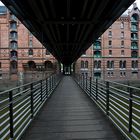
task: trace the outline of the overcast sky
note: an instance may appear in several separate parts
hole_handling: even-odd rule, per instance
[[[137,3],[139,10],[140,8],[140,0],[136,0],[135,2]],[[131,6],[127,9],[131,9],[132,8],[132,4]],[[0,5],[3,5],[1,1],[0,0]]]

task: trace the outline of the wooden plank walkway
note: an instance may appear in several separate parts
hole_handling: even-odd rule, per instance
[[[124,139],[121,134],[117,131],[100,110],[85,94],[77,85],[74,81],[70,76],[65,76],[57,88],[49,101],[45,105],[38,116],[36,117],[35,118],[32,124],[25,134],[23,138],[23,140],[124,140]]]

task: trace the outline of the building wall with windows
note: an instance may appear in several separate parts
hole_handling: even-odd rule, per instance
[[[136,80],[140,79],[140,42],[139,38],[140,34],[140,11],[135,3],[133,6],[132,10],[128,11],[128,15],[123,15],[118,19],[103,33],[101,37],[96,40],[92,46],[86,51],[86,55],[82,55],[78,60],[76,63],[77,68],[76,71],[77,73],[81,73],[85,75],[92,76],[95,78],[100,78],[104,80]],[[89,65],[89,67],[88,68],[84,68],[80,66],[83,61],[88,61]]]
[[[56,71],[57,69],[57,62],[56,60],[46,49],[27,29],[13,14],[9,12],[5,6],[0,6],[0,79],[8,79],[13,78],[17,79],[20,73],[27,75],[27,73],[28,73],[30,77],[37,76],[38,73],[51,73]]]

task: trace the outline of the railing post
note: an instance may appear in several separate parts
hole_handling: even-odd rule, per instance
[[[85,78],[83,74],[83,91],[85,88]]]
[[[109,115],[109,82],[107,80],[106,85],[106,114]]]
[[[35,117],[34,116],[33,101],[33,82],[30,86],[31,94],[30,92],[31,96],[31,118]]]
[[[13,139],[14,138],[14,134],[13,121],[13,92],[11,90],[9,93],[9,104],[10,118],[10,138]]]
[[[42,80],[40,80],[40,86],[41,90],[40,93],[41,97],[40,101],[42,102],[43,101],[43,97],[42,93],[43,95],[42,90]]]
[[[87,79],[88,79],[86,75],[86,91],[87,89]]]
[[[98,99],[98,79],[96,77],[96,97],[95,97],[97,101]]]
[[[49,93],[51,90],[51,75],[49,78]]]
[[[82,85],[82,77],[81,79],[82,75],[81,74],[79,78],[80,84],[81,87]]]
[[[52,77],[52,89],[54,89],[54,74]]]
[[[46,78],[46,99],[48,96],[48,78]]]
[[[132,131],[132,103],[133,105],[132,96],[133,98],[132,91],[132,90],[129,86],[129,129],[128,127],[130,134]]]
[[[55,80],[56,76],[55,74],[54,77],[54,87],[56,84],[56,78]]]
[[[92,90],[92,78],[90,76],[90,96],[91,98]]]

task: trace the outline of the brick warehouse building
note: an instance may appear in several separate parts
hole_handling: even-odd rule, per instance
[[[0,6],[0,79],[13,79],[22,78],[24,74],[24,78],[38,78],[42,76],[42,74],[46,74],[55,72],[57,69],[57,62],[55,58],[46,50],[44,46],[41,45],[41,44],[27,29],[14,15],[9,12],[5,6]]]
[[[85,75],[92,76],[95,78],[100,78],[104,80],[136,80],[140,79],[140,47],[139,49],[140,43],[140,39],[139,41],[140,33],[140,12],[138,8],[136,3],[134,3],[133,6],[132,10],[128,10],[128,14],[124,14],[118,19],[114,22],[110,28],[106,30],[98,40],[81,56],[76,63],[76,71],[77,73],[81,73]]]
[[[128,80],[133,79],[138,80],[140,77],[140,71],[139,73],[140,65],[140,48],[139,50],[140,43],[139,39],[140,33],[139,29],[140,23],[140,12],[136,4],[134,4],[132,10],[127,13],[129,14],[122,15],[119,19],[115,21],[113,25],[105,32],[103,34],[78,60],[76,63],[76,72],[81,73],[86,75],[100,78],[105,80],[109,79],[110,80]],[[36,78],[40,77],[44,73],[52,73],[58,69],[58,64],[54,57],[44,48],[41,44],[25,27],[18,19],[7,10],[5,6],[0,6],[0,79],[17,79],[20,75],[24,75],[24,77],[32,78]]]

